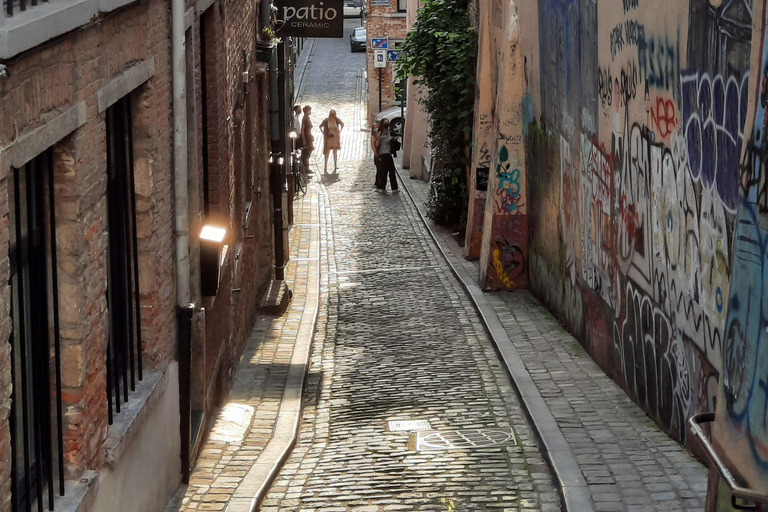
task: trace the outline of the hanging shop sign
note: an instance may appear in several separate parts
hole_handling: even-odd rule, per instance
[[[278,37],[330,38],[343,38],[343,0],[274,0],[274,4],[277,9],[277,18],[285,23],[277,31]]]

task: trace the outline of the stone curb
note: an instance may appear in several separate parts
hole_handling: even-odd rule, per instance
[[[288,372],[272,437],[256,460],[231,498],[225,512],[257,512],[272,484],[290,455],[297,440],[301,421],[303,392],[305,380],[308,370],[317,322],[319,317],[320,291],[320,237],[319,230],[312,230],[311,251],[315,257],[308,261],[307,293],[304,308],[298,329]],[[319,203],[317,207],[319,214]]]
[[[539,438],[543,453],[554,474],[565,510],[571,512],[585,512],[594,510],[591,493],[573,452],[556,422],[497,315],[479,286],[463,267],[453,264],[449,255],[450,249],[444,247],[419,208],[407,182],[398,171],[398,178],[437,248],[468,295],[502,358],[535,434]]]
[[[315,38],[310,38],[305,42],[304,50],[298,60],[295,70],[297,75],[294,81],[295,103],[299,104],[303,94],[303,88],[305,83],[305,79],[312,54],[315,48]]]

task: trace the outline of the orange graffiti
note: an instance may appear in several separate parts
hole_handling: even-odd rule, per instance
[[[499,279],[505,287],[509,290],[513,290],[515,286],[514,282],[508,277],[504,271],[502,263],[500,259],[500,252],[498,249],[494,249],[493,254],[493,265]]]

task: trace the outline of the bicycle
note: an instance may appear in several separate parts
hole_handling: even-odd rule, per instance
[[[300,148],[291,152],[292,158],[291,172],[293,180],[293,187],[294,195],[298,198],[300,193],[302,196],[306,194],[308,181],[307,176],[307,172],[301,160],[301,151],[308,148]]]

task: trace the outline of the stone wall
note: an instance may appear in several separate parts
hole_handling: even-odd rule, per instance
[[[167,38],[168,20],[165,2],[147,1],[128,6],[65,37],[15,57],[6,63],[9,76],[0,80],[0,116],[7,121],[0,130],[0,146],[13,149],[15,142],[81,102],[85,102],[85,124],[54,144],[54,169],[61,334],[65,469],[67,478],[76,478],[88,469],[98,469],[102,457],[101,446],[107,434],[106,367],[105,359],[109,316],[106,301],[107,280],[106,138],[105,115],[98,107],[98,91],[136,66],[153,60],[154,75],[131,92],[135,130],[135,168],[139,241],[142,336],[145,367],[162,369],[173,357],[175,347],[172,190],[170,148],[170,76]],[[4,166],[0,185],[4,220],[0,238],[4,250],[0,253],[2,321],[0,344],[0,457],[8,457],[9,355],[8,217],[7,200],[12,172]],[[0,476],[0,489],[8,489],[10,466],[4,462]],[[0,510],[7,510],[10,504],[4,500]],[[10,493],[2,491],[3,501]]]
[[[197,71],[189,82],[196,101],[192,131],[202,148],[203,131],[207,131],[208,182],[209,204],[206,213],[204,202],[204,157],[202,151],[196,153],[191,161],[190,173],[198,178],[199,189],[190,202],[191,233],[198,233],[204,222],[226,228],[227,257],[221,269],[221,283],[216,297],[200,297],[196,290],[197,303],[205,309],[205,332],[200,336],[203,346],[193,353],[204,361],[193,361],[193,366],[200,363],[200,374],[192,376],[202,381],[202,406],[209,417],[220,400],[228,391],[231,378],[256,315],[259,302],[273,271],[272,215],[268,173],[267,76],[265,67],[256,61],[255,52],[260,5],[254,2],[217,2],[197,16],[191,29],[195,68],[205,67],[206,84],[202,82],[202,75]],[[206,124],[203,120],[202,92],[205,87],[207,97]],[[205,54],[201,53],[201,41],[205,41]],[[198,261],[193,249],[192,261]]]
[[[170,15],[167,2],[142,0],[114,11],[65,36],[6,61],[8,76],[0,79],[0,174],[0,365],[0,512],[10,512],[10,317],[8,196],[12,191],[11,155],[30,145],[29,133],[52,124],[83,104],[82,117],[77,126],[54,141],[54,171],[64,422],[65,477],[76,480],[87,470],[104,470],[104,444],[108,434],[106,387],[106,351],[109,323],[107,300],[108,220],[106,198],[106,116],[99,103],[100,93],[140,67],[150,66],[152,75],[129,89],[132,112],[143,368],[164,372],[176,356],[174,207],[171,75],[170,62]],[[255,60],[258,2],[216,2],[203,12],[210,13],[206,53],[218,55],[216,60],[201,53],[200,9],[189,10],[187,74],[189,121],[190,252],[193,301],[205,310],[204,344],[195,354],[201,368],[194,383],[202,388],[197,404],[206,402],[211,411],[227,387],[258,309],[258,303],[272,274],[273,250],[270,195],[267,167],[266,71]],[[200,297],[197,235],[205,222],[227,227],[227,251],[219,294],[213,299]],[[214,62],[209,69],[208,125],[203,123],[201,65]],[[203,176],[203,130],[207,130],[210,171],[207,182]],[[210,207],[207,216],[202,199],[207,185],[210,192]],[[178,443],[164,444],[177,450],[168,457],[178,460]]]

